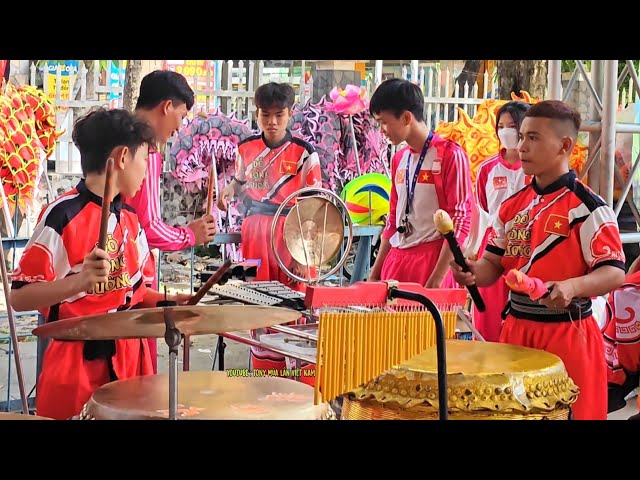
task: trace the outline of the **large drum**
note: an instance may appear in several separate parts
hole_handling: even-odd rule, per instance
[[[333,410],[326,404],[314,405],[314,389],[309,385],[289,379],[276,377],[252,377],[230,376],[231,372],[189,371],[178,373],[178,401],[177,418],[199,420],[308,420],[331,419],[335,417]],[[84,407],[79,419],[86,420],[157,420],[169,418],[169,382],[168,373],[116,381],[99,388]]]
[[[447,340],[447,380],[449,419],[482,420],[532,419],[565,420],[569,418],[570,406],[577,399],[578,388],[569,377],[560,358],[545,351],[497,343],[457,340]],[[352,392],[343,399],[341,419],[411,419],[438,420],[438,392],[436,346],[381,375],[367,385]]]

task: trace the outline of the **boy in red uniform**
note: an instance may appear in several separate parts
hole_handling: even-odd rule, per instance
[[[397,152],[391,162],[392,183],[388,221],[382,235],[381,245],[369,277],[370,281],[394,279],[403,282],[417,282],[428,288],[452,288],[456,286],[449,271],[449,263],[453,256],[434,224],[433,215],[439,208],[447,211],[453,220],[456,238],[462,246],[469,233],[472,209],[472,193],[469,163],[466,153],[460,146],[429,131],[423,117],[424,97],[418,86],[406,80],[391,79],[382,83],[373,94],[370,104],[370,110],[383,132],[395,146],[405,141],[408,145]]]
[[[602,199],[576,178],[575,172],[569,170],[569,158],[575,144],[581,119],[579,113],[560,101],[544,101],[534,105],[528,110],[520,129],[519,151],[524,173],[535,177],[530,184],[503,202],[494,225],[495,233],[482,258],[475,262],[467,259],[471,272],[466,273],[452,261],[452,267],[457,281],[463,285],[489,286],[498,280],[503,273],[515,268],[530,276],[540,278],[550,290],[550,294],[536,303],[527,296],[510,292],[510,299],[505,312],[507,316],[500,335],[500,342],[549,351],[561,358],[570,376],[580,389],[579,397],[572,407],[573,419],[607,419],[607,380],[601,332],[591,312],[591,298],[608,293],[622,284],[625,270],[623,249],[614,212]]]
[[[135,214],[122,200],[121,195],[133,196],[140,187],[145,173],[149,145],[154,143],[154,132],[145,122],[135,119],[128,111],[98,109],[81,118],[74,126],[73,140],[80,152],[84,178],[76,187],[42,209],[38,223],[12,276],[11,302],[17,311],[38,309],[49,322],[69,318],[101,314],[138,307],[154,307],[164,296],[148,288],[155,273],[144,233]],[[68,419],[78,414],[97,388],[111,381],[153,373],[147,339],[109,341],[51,341],[44,355],[42,372],[38,380],[37,415],[57,419]],[[97,248],[101,219],[102,196],[104,191],[106,162],[109,157],[114,159],[112,189],[113,197],[105,251]],[[181,295],[171,299],[183,303],[190,297]]]
[[[225,212],[229,202],[242,191],[245,196],[244,202],[249,205],[246,217],[242,222],[241,237],[243,256],[247,259],[259,259],[260,265],[257,270],[256,281],[278,281],[301,291],[305,286],[293,281],[281,270],[271,249],[271,228],[276,211],[288,196],[305,187],[322,188],[319,157],[312,146],[301,138],[293,136],[288,128],[296,93],[290,85],[271,82],[260,86],[255,93],[255,104],[257,108],[257,121],[262,133],[248,138],[239,143],[236,156],[235,175],[218,199],[218,207]],[[307,277],[307,268],[297,263],[289,254],[282,234],[286,215],[295,202],[295,198],[282,212],[275,229],[275,244],[280,258],[290,271],[301,277]],[[285,369],[284,357],[257,347],[252,347],[252,364],[254,369]],[[251,331],[254,338],[257,332]]]

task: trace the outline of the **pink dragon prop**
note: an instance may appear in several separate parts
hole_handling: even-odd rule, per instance
[[[173,176],[187,192],[207,194],[209,170],[215,165],[218,181],[218,192],[225,187],[235,173],[235,162],[234,149],[240,141],[259,132],[252,130],[248,120],[240,120],[232,113],[229,117],[217,109],[209,114],[199,114],[179,131],[177,138],[170,151]],[[303,106],[295,104],[289,130],[307,141],[315,147],[320,159],[323,175],[323,187],[339,194],[345,184],[357,176],[356,159],[352,136],[349,131],[348,116],[330,110],[335,106],[323,96],[317,104],[310,100]],[[352,115],[358,154],[362,173],[384,173],[387,160],[387,143],[380,133],[367,109],[361,109],[359,113]],[[239,231],[244,205],[240,202],[233,202],[229,212],[229,231]]]

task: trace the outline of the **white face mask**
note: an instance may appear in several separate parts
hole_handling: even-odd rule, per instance
[[[504,148],[509,149],[515,149],[519,142],[519,138],[518,131],[514,128],[505,128],[498,130],[498,136]]]

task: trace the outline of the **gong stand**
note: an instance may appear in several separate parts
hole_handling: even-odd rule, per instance
[[[293,280],[310,285],[317,284],[328,278],[340,269],[346,261],[353,239],[353,227],[346,205],[338,195],[331,191],[323,188],[305,187],[289,195],[281,204],[275,214],[271,227],[271,249],[280,268]],[[298,276],[284,264],[276,246],[277,229],[277,221],[287,205],[296,198],[295,204],[286,216],[282,234],[286,248],[294,260],[307,269],[307,277]],[[347,232],[344,254],[328,272],[321,274],[321,267],[338,257],[345,240],[345,228]],[[316,267],[316,278],[310,278],[310,267]]]

